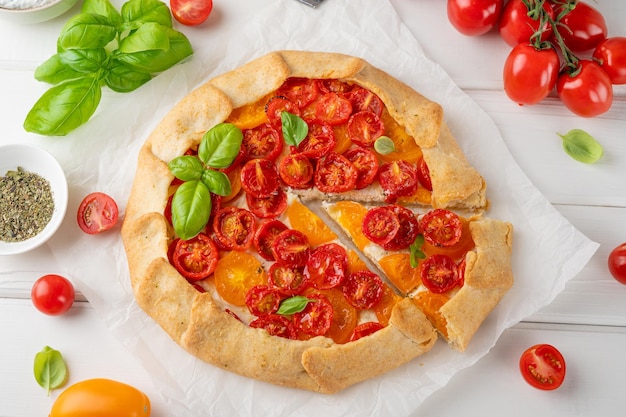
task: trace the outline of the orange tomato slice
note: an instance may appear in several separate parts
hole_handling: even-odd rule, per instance
[[[421,291],[412,299],[424,313],[431,322],[444,337],[447,337],[447,322],[439,310],[450,298],[444,294],[438,294],[427,291]]]
[[[368,209],[361,204],[349,201],[341,201],[332,206],[330,210],[337,219],[338,223],[345,229],[346,229],[357,247],[362,251],[366,245],[370,243],[369,239],[362,233],[362,224]]]
[[[407,293],[417,287],[421,282],[419,267],[413,268],[410,264],[410,254],[406,253],[394,253],[386,256],[379,260],[380,267],[382,268],[388,278],[394,286],[403,293]]]
[[[425,242],[421,249],[428,257],[435,254],[443,254],[448,256],[457,262],[464,259],[466,253],[474,248],[475,244],[471,236],[471,233],[469,229],[469,222],[466,218],[461,218],[462,230],[460,240],[454,245],[447,247],[438,247]]]
[[[326,296],[332,305],[334,312],[330,328],[324,336],[332,338],[337,343],[346,343],[351,336],[353,331],[357,324],[358,318],[358,312],[346,299],[341,290],[337,289],[332,289],[328,290],[320,291],[320,293]]]
[[[333,126],[333,129],[335,137],[336,145],[335,143],[334,151],[339,154],[342,154],[348,150],[351,146],[352,142],[349,136],[347,128],[347,124],[340,124],[342,125]]]
[[[256,285],[264,285],[268,283],[268,277],[260,262],[253,256],[244,252],[231,251],[218,261],[214,274],[215,284],[218,294],[227,302],[237,306],[245,306],[245,296],[248,290]]]
[[[248,104],[233,110],[225,122],[231,123],[241,129],[250,129],[268,121],[265,111],[265,104],[269,98],[269,96],[267,96],[254,103]]]
[[[398,124],[385,108],[380,116],[385,126],[385,135],[389,137],[394,143],[395,147],[395,151],[385,155],[381,155],[381,159],[387,162],[394,160],[404,160],[410,163],[417,163],[422,156],[422,152],[420,148],[415,142],[414,138],[407,133],[404,127]]]
[[[384,326],[388,325],[392,310],[396,303],[400,301],[401,297],[396,294],[388,285],[384,285],[383,294],[380,301],[372,308],[375,313],[379,323]]]
[[[291,228],[299,231],[305,234],[313,247],[337,239],[337,235],[314,213],[308,208],[298,201],[294,200],[288,207],[286,212]]]
[[[347,250],[348,256],[348,268],[347,273],[350,274],[357,271],[367,270],[369,269],[365,263],[358,255],[355,251]]]

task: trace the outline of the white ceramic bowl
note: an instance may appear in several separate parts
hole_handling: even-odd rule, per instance
[[[0,176],[4,177],[8,171],[13,171],[20,167],[27,171],[37,174],[49,181],[53,195],[54,205],[54,210],[50,221],[40,233],[33,237],[20,242],[12,242],[0,241],[0,255],[8,255],[26,252],[43,244],[55,233],[61,224],[66,212],[68,201],[68,187],[66,178],[62,168],[56,159],[48,152],[40,148],[29,145],[15,144],[0,147]]]
[[[42,5],[34,7],[22,9],[12,8],[0,7],[0,18],[1,18],[7,21],[24,24],[31,24],[43,22],[57,17],[71,9],[79,0],[49,0]]]

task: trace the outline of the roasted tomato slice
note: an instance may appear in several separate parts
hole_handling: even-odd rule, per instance
[[[255,197],[250,194],[246,194],[246,200],[250,211],[256,216],[262,219],[272,218],[276,218],[286,210],[287,206],[287,195],[283,189],[279,188],[267,197],[261,198]]]
[[[417,173],[419,182],[426,190],[432,191],[432,183],[430,175],[430,171],[423,157],[418,160],[417,166]]]
[[[333,288],[339,286],[344,280],[348,266],[348,256],[345,248],[335,243],[328,243],[315,248],[311,253],[305,267],[305,272],[309,277],[310,282],[313,287],[321,290]]]
[[[379,276],[372,272],[367,270],[361,270],[350,274],[345,280],[342,287],[343,292],[346,298],[354,307],[362,309],[369,309],[376,305],[381,299],[383,292],[383,283]]]
[[[345,97],[350,100],[354,113],[362,111],[368,111],[374,113],[376,116],[380,117],[384,108],[384,105],[381,99],[374,93],[360,86],[354,86],[350,91],[345,94]]]
[[[426,241],[435,246],[444,247],[448,247],[456,244],[461,238],[463,228],[461,220],[458,215],[448,210],[442,209],[436,209],[428,212],[420,219],[419,223],[420,229]]]
[[[394,211],[388,206],[380,206],[368,210],[363,220],[362,227],[363,234],[372,242],[382,246],[394,239],[400,229],[400,222]]]
[[[331,241],[337,238],[337,236],[324,221],[303,204],[296,200],[293,200],[289,206],[286,212],[291,227],[305,234],[309,242],[313,246],[317,246]]]
[[[287,185],[295,189],[307,189],[313,186],[314,168],[310,160],[306,155],[298,153],[291,153],[281,160],[279,167],[279,174],[282,181]]]
[[[263,316],[275,313],[277,312],[283,295],[277,290],[266,285],[258,285],[249,289],[245,297],[245,303],[251,313],[256,316]]]
[[[245,306],[245,297],[249,289],[257,285],[268,285],[268,277],[259,260],[249,253],[236,251],[231,251],[218,260],[214,273],[215,288],[222,299],[229,303],[238,306]]]
[[[336,143],[333,129],[329,124],[322,122],[308,121],[308,133],[304,140],[297,147],[298,152],[312,159],[317,159],[327,154],[334,149]]]
[[[296,328],[305,334],[315,336],[324,335],[329,329],[331,325],[334,311],[332,305],[324,295],[320,294],[313,294],[306,297],[311,300],[302,311],[294,314],[293,317],[293,322]]]
[[[341,81],[336,79],[317,79],[316,81],[318,85],[319,92],[323,95],[331,92],[339,94],[345,94],[352,90],[356,86]]]
[[[313,79],[293,77],[292,78],[288,78],[278,90],[277,95],[285,97],[296,104],[301,109],[313,102],[319,94],[318,83]]]
[[[364,147],[372,146],[377,139],[384,134],[385,130],[384,125],[379,116],[372,112],[368,111],[360,111],[350,116],[348,123],[348,132],[352,142]]]
[[[271,261],[275,260],[271,250],[273,242],[276,236],[289,228],[281,221],[273,219],[275,220],[267,220],[260,224],[256,230],[253,242],[255,248],[260,256],[267,260]]]
[[[330,152],[329,154],[319,160],[314,179],[315,184],[321,192],[336,193],[346,192],[355,189],[358,175],[356,167],[345,157],[334,152]]]
[[[379,165],[377,155],[369,149],[361,147],[356,147],[344,153],[344,155],[355,167],[357,171],[356,189],[362,189],[372,184],[377,177]]]
[[[336,93],[330,92],[320,97],[315,106],[315,116],[317,119],[332,125],[339,125],[347,122],[352,112],[352,105],[350,101]]]
[[[256,227],[254,215],[249,211],[245,209],[232,206],[228,206],[219,210],[214,217],[212,225],[215,236],[220,246],[225,249],[243,251],[247,249],[251,246]]]
[[[270,267],[269,272],[269,280],[271,285],[285,295],[292,295],[301,294],[308,286],[308,276],[304,274],[304,269],[301,267],[291,267],[277,263],[273,263]]]
[[[293,340],[297,339],[297,331],[289,319],[284,316],[273,314],[257,318],[249,324],[250,327],[263,329],[267,331],[270,335],[282,337]]]
[[[284,97],[276,96],[270,99],[266,105],[265,111],[270,123],[277,131],[282,132],[282,120],[281,115],[283,111],[285,111],[295,115],[300,116],[301,113],[298,105],[294,102]]]
[[[417,171],[414,165],[402,160],[390,162],[382,165],[379,170],[379,181],[385,197],[385,201],[389,203],[395,203],[398,197],[412,195],[417,191],[418,183]]]
[[[272,253],[277,262],[283,265],[295,267],[304,267],[308,259],[310,251],[310,245],[308,239],[305,234],[296,230],[289,229],[277,235],[272,244]]]
[[[200,233],[193,238],[188,240],[177,239],[171,256],[174,266],[178,271],[182,275],[189,280],[195,281],[206,278],[214,272],[218,261],[218,249],[212,239],[207,235]]]
[[[268,123],[266,123],[251,129],[243,130],[243,147],[246,159],[251,159],[262,158],[272,160],[276,160],[281,153],[283,148],[283,142],[282,135]]]
[[[566,372],[566,363],[561,353],[554,346],[547,344],[537,344],[527,349],[520,357],[520,370],[524,379],[533,387],[544,390],[553,390],[559,387],[563,383]]]
[[[358,323],[359,313],[356,308],[349,303],[343,294],[340,288],[320,291],[329,301],[333,308],[333,315],[330,328],[325,334],[325,336],[331,338],[337,343],[344,343],[348,342],[353,330]],[[305,296],[308,294],[305,291]]]
[[[350,339],[351,342],[359,339],[363,337],[368,336],[380,330],[385,326],[377,322],[366,322],[357,326],[354,330]]]
[[[455,262],[447,255],[436,254],[427,258],[420,266],[420,270],[422,282],[427,289],[434,293],[444,293],[450,290],[459,284],[458,273],[458,268]]]
[[[280,185],[278,173],[276,168],[276,164],[272,161],[267,159],[254,159],[247,162],[241,169],[241,186],[245,191],[255,197],[261,198],[268,197],[278,189]]]
[[[397,217],[400,227],[392,240],[382,245],[384,249],[396,251],[397,250],[407,249],[412,244],[419,233],[419,223],[412,211],[404,207],[396,205],[391,205],[389,207]]]

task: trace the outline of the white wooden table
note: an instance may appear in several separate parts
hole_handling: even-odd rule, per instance
[[[578,229],[601,246],[592,258],[550,305],[505,332],[491,352],[473,366],[460,372],[448,385],[433,394],[416,410],[415,415],[434,416],[534,415],[555,416],[626,416],[626,357],[626,287],[611,279],[606,264],[609,251],[626,239],[626,89],[617,87],[613,107],[608,113],[594,119],[582,119],[571,114],[553,96],[538,106],[521,108],[507,99],[502,88],[501,68],[509,49],[495,33],[478,38],[467,38],[457,33],[447,21],[444,2],[440,0],[391,0],[402,20],[421,44],[427,56],[440,65],[494,120],[515,159],[534,184],[558,210]],[[33,355],[47,344],[60,349],[67,359],[73,381],[101,376],[121,380],[142,388],[152,399],[154,417],[169,417],[168,404],[156,392],[147,370],[110,333],[90,304],[80,295],[70,312],[62,318],[45,316],[33,308],[29,297],[31,285],[41,272],[57,262],[49,248],[45,246],[37,250],[37,260],[28,271],[16,270],[11,266],[23,264],[25,254],[0,258],[0,271],[14,271],[0,276],[0,417],[29,417],[47,414],[52,403],[32,377]],[[56,37],[69,14],[49,22],[28,27],[0,21],[0,144],[22,141],[45,147],[51,140],[24,133],[22,127],[24,115],[43,90],[33,79],[33,70],[55,50]],[[521,351],[535,343],[550,343],[559,348],[566,358],[568,371],[564,385],[553,393],[533,389],[522,380],[517,364]],[[600,163],[590,166],[577,163],[565,155],[555,133],[581,127],[590,132],[603,144],[606,156]],[[195,40],[209,36],[234,13],[251,12],[262,0],[215,0],[216,18],[205,25],[195,28],[177,27]],[[626,3],[620,0],[598,0],[596,6],[606,17],[610,36],[626,36]],[[78,12],[79,5],[68,13]]]

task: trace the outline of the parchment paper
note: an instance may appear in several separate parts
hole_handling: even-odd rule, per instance
[[[215,28],[209,31],[185,30],[196,50],[192,59],[162,74],[139,90],[129,94],[105,93],[98,112],[88,123],[65,138],[50,140],[47,147],[60,159],[70,182],[70,203],[66,220],[49,245],[59,263],[67,267],[77,285],[100,314],[110,330],[137,358],[153,377],[156,386],[170,407],[171,416],[347,416],[380,415],[406,416],[414,412],[427,396],[447,383],[458,371],[473,364],[488,352],[503,331],[551,302],[564,286],[587,262],[598,246],[579,232],[558,213],[531,183],[512,158],[492,120],[456,86],[442,69],[423,55],[419,44],[402,23],[388,0],[326,0],[316,11],[292,0],[254,1],[249,7],[253,13],[236,13],[233,5],[220,10],[217,2]],[[229,373],[195,359],[176,344],[136,305],[130,288],[126,260],[118,229],[90,237],[79,231],[73,215],[82,197],[93,191],[104,191],[117,200],[122,218],[135,171],[138,150],[154,127],[173,105],[202,82],[273,50],[292,49],[342,52],[361,57],[403,81],[444,107],[446,120],[471,162],[486,178],[491,208],[487,215],[512,222],[515,226],[513,263],[516,281],[514,286],[480,329],[465,353],[454,352],[441,341],[429,353],[398,369],[372,380],[361,383],[333,396],[277,387]]]

